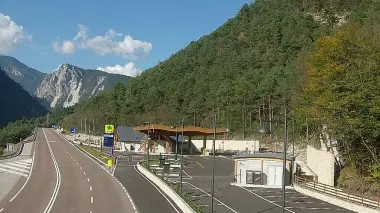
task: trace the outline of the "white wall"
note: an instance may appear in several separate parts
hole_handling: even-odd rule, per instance
[[[238,151],[243,151],[247,149],[251,152],[258,152],[260,147],[259,145],[259,141],[257,140],[253,141],[233,140],[216,140],[215,143],[215,149],[218,150],[226,150],[224,151],[231,150]],[[203,145],[203,140],[192,140],[193,145],[200,151]],[[213,140],[207,140],[206,143],[206,150],[211,150],[212,146]]]
[[[334,155],[333,153],[322,150],[315,149],[314,147],[308,145],[307,148],[307,164],[312,171],[316,174],[318,178],[318,182],[332,186],[334,186],[335,160]]]

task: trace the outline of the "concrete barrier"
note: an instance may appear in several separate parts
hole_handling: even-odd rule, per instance
[[[380,211],[378,210],[363,206],[343,200],[339,199],[311,190],[295,185],[294,184],[294,189],[299,192],[306,195],[313,197],[318,199],[341,207],[346,209],[360,213],[380,213]]]
[[[162,190],[169,198],[173,200],[176,205],[180,208],[183,213],[196,213],[177,193],[169,186],[162,180],[152,173],[138,163],[137,164],[137,169],[147,178]]]

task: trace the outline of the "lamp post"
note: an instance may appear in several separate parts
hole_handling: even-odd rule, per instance
[[[147,136],[148,134],[147,143],[147,165],[148,169],[150,169],[149,166],[149,152],[150,146],[149,148],[150,136],[150,121],[146,121],[148,122],[144,122],[144,126],[147,125],[148,125]]]
[[[214,211],[214,196],[215,178],[215,146],[216,128],[216,115],[215,113],[213,120],[213,143],[212,148],[213,156],[212,173],[212,177],[211,194],[211,213],[215,212]]]
[[[182,198],[183,192],[182,182],[183,180],[183,141],[181,142],[180,153],[181,156],[180,161],[180,195]],[[181,125],[182,129],[182,140],[184,140],[184,121],[179,121],[181,122],[175,122],[172,126],[176,128],[176,141],[177,143],[178,141],[178,126]],[[177,160],[177,156],[178,152],[177,148],[178,146],[176,142],[176,161]]]
[[[287,109],[285,106],[284,113],[284,126],[285,134],[284,132],[283,151],[283,161],[282,188],[282,213],[286,212],[285,211],[285,190],[286,172],[286,150],[288,137],[287,132]],[[271,132],[269,128],[265,126],[260,126],[256,131],[262,134],[271,134]],[[271,120],[267,122],[274,122]]]

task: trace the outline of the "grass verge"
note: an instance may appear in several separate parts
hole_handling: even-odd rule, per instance
[[[183,192],[183,196],[182,198],[195,212],[200,213],[206,213],[206,210],[200,205],[202,204],[198,202],[191,197],[191,195],[185,192]],[[147,166],[146,162],[141,163],[142,167],[143,166],[147,169],[152,173],[162,180],[170,187],[179,195],[180,195],[180,184],[178,183],[170,182],[166,179],[161,176],[156,175],[156,174],[152,169]],[[150,165],[155,164],[159,164],[159,161],[157,160],[151,160],[153,161],[149,161]]]
[[[81,144],[83,145],[78,145],[80,148],[86,151],[98,159],[107,164],[107,162],[109,158],[109,156],[107,154],[99,152],[98,150],[92,147],[85,145]]]

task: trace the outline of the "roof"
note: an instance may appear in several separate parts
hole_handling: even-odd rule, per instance
[[[134,130],[137,131],[141,132],[146,134],[148,131],[157,133],[159,134],[173,136],[177,132],[181,135],[183,130],[184,137],[185,136],[194,136],[209,135],[213,135],[214,133],[214,129],[212,128],[205,128],[193,126],[184,126],[184,128],[180,127],[176,128],[172,128],[172,127],[160,124],[149,124],[151,125],[139,126],[135,127]],[[216,135],[221,135],[227,132],[227,129],[223,128],[217,128],[215,132]]]
[[[118,136],[119,136],[118,140],[121,141],[138,142],[142,141],[146,135],[140,132],[136,131],[135,131],[133,127],[117,126]]]
[[[263,152],[265,153],[258,153],[248,154],[234,155],[233,158],[234,159],[254,158],[270,158],[279,159],[283,159],[283,153]],[[292,160],[293,158],[294,157],[290,154],[287,154],[286,156],[287,160]]]

